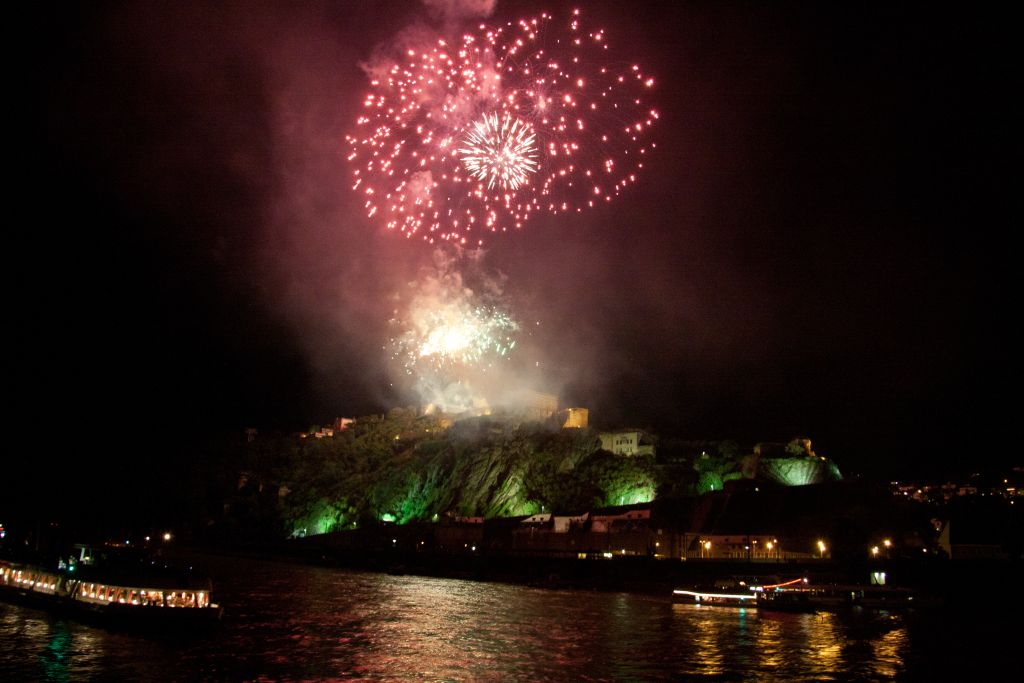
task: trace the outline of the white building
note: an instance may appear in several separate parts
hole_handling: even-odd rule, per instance
[[[618,455],[632,456],[639,455],[654,455],[654,449],[653,439],[647,433],[640,430],[622,430],[614,432],[606,432],[600,434],[602,449]]]

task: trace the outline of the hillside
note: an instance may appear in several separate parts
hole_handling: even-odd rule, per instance
[[[686,461],[658,462],[652,455],[620,456],[601,449],[599,433],[591,429],[561,429],[557,424],[522,421],[509,416],[467,418],[450,424],[435,416],[422,416],[410,409],[393,409],[388,414],[358,418],[349,428],[325,438],[263,437],[237,447],[235,460],[239,474],[225,505],[226,525],[252,527],[254,521],[266,531],[294,535],[316,534],[382,522],[432,521],[444,516],[493,518],[528,515],[540,512],[575,513],[604,506],[651,502],[656,498],[681,498],[723,488],[725,482],[742,479],[787,485],[839,479],[838,471],[831,462],[817,456],[770,458],[731,453]]]

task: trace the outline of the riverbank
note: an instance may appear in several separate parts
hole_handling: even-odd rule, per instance
[[[977,599],[975,591],[964,591],[965,586],[985,587],[1010,584],[1020,573],[1019,564],[1009,561],[953,561],[936,558],[913,560],[904,558],[869,562],[808,561],[760,562],[715,559],[691,560],[645,556],[598,555],[552,556],[537,554],[490,552],[469,547],[458,553],[396,548],[342,548],[310,538],[265,545],[193,547],[191,552],[280,561],[388,574],[461,579],[484,582],[496,582],[545,588],[614,591],[665,596],[679,586],[704,585],[726,577],[794,578],[806,577],[814,583],[868,584],[872,572],[885,572],[886,584],[911,588],[943,604],[969,606]]]

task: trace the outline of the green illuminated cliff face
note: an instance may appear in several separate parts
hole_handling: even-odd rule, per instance
[[[623,457],[600,451],[597,436],[586,430],[548,430],[538,425],[508,426],[482,419],[474,424],[456,426],[441,440],[417,444],[410,453],[396,457],[372,491],[371,507],[399,523],[428,519],[445,512],[463,516],[503,517],[534,514],[543,511],[559,513],[581,512],[599,506],[651,502],[658,483],[652,457]]]
[[[755,479],[759,481],[785,486],[801,486],[842,480],[838,467],[832,461],[819,456],[806,454],[793,457],[762,457],[756,454],[737,457],[706,457],[697,459],[693,465],[698,477],[696,491],[700,494],[723,490],[728,482],[743,479]]]
[[[369,524],[435,521],[447,515],[488,518],[531,515],[540,512],[575,514],[601,507],[653,502],[658,491],[676,497],[720,491],[733,479],[755,479],[790,486],[840,479],[835,465],[821,457],[769,458],[739,454],[737,448],[708,450],[689,463],[657,466],[653,455],[620,456],[601,450],[597,432],[495,418],[470,418],[447,426],[435,417],[417,415],[415,411],[396,409],[385,415],[362,418],[332,438],[289,438],[248,444],[242,458],[249,483],[236,491],[236,500],[249,495],[248,509],[273,514],[282,521],[286,533],[297,535],[322,534]],[[254,497],[252,490],[258,481],[258,491],[279,493]]]
[[[598,454],[599,438],[587,429],[558,430],[537,424],[508,423],[482,418],[462,421],[445,430],[438,420],[408,411],[393,411],[384,417],[359,419],[353,427],[332,438],[301,440],[287,456],[288,464],[279,471],[290,492],[282,501],[282,512],[294,534],[313,535],[372,521],[401,523],[430,520],[446,514],[489,517],[527,515],[542,511],[577,511],[618,501],[641,502],[653,499],[654,481],[652,472],[633,473],[631,466],[597,466],[607,455],[587,465]]]
[[[787,486],[800,486],[838,480],[842,478],[836,465],[830,461],[820,457],[803,457],[801,458],[777,458],[761,460],[759,464],[758,474],[766,479]]]
[[[574,513],[602,506],[651,502],[658,484],[653,457],[624,457],[601,451],[597,434],[587,429],[563,430],[534,423],[523,424],[479,417],[458,422],[446,430],[436,418],[416,416],[412,411],[395,410],[382,417],[360,419],[352,428],[332,438],[302,440],[287,455],[288,464],[279,469],[289,492],[281,501],[282,513],[292,534],[305,535],[325,533],[371,522],[403,523],[434,520],[444,515],[494,517],[529,515],[539,512]]]

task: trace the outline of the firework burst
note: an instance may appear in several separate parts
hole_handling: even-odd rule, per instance
[[[485,235],[520,228],[535,212],[572,213],[612,200],[636,180],[650,149],[656,147],[647,134],[659,116],[648,100],[654,81],[635,64],[621,62],[611,54],[604,29],[584,29],[577,9],[567,20],[557,21],[549,14],[493,26],[481,24],[452,41],[440,37],[422,49],[408,49],[398,58],[375,69],[353,134],[346,137],[353,174],[353,189],[362,195],[367,216],[409,236],[421,236],[429,242],[445,240],[464,245],[482,245]]]
[[[494,283],[481,282],[479,290],[466,286],[455,262],[439,259],[438,266],[414,284],[414,293],[403,315],[396,313],[391,322],[397,333],[391,338],[389,349],[391,356],[413,382],[413,388],[425,403],[447,411],[458,412],[474,408],[483,398],[479,391],[509,358],[515,346],[520,327],[505,305],[499,287]]]
[[[505,118],[499,123],[498,114],[486,115],[471,128],[463,148],[459,150],[462,162],[472,177],[486,181],[488,191],[492,190],[496,182],[502,190],[518,190],[526,181],[529,173],[535,173],[537,169],[535,135],[530,126],[506,113]]]
[[[454,300],[441,302],[414,300],[410,308],[410,319],[392,321],[405,330],[402,334],[392,339],[393,357],[401,362],[408,374],[420,373],[427,369],[434,371],[453,371],[465,366],[485,370],[501,358],[507,358],[514,347],[518,325],[510,315],[496,306],[475,303],[471,294]]]

